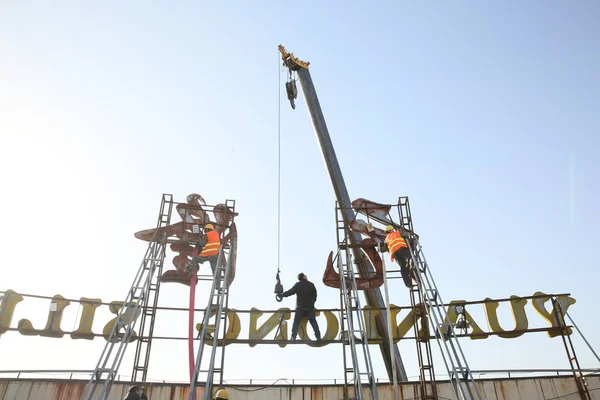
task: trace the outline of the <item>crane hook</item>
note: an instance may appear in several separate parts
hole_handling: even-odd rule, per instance
[[[277,284],[276,282],[274,293],[276,294],[275,298],[276,297],[277,302],[281,302],[283,298],[282,295],[282,294],[284,291],[283,286],[281,283],[279,275],[279,270],[276,275]]]

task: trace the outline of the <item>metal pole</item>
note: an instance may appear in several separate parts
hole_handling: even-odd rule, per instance
[[[600,358],[583,334],[570,316],[566,310],[564,313],[566,315],[573,326],[577,331],[583,340],[589,348],[598,361],[600,362]]]
[[[387,311],[388,328],[389,348],[391,349],[393,345],[393,333],[391,313],[389,298],[389,292],[387,280],[387,270],[386,263],[383,256],[382,259],[384,286],[385,298]],[[392,350],[392,370],[393,376],[394,396],[395,400],[400,400],[399,395],[397,377],[396,363],[395,356],[394,352]]]
[[[351,207],[351,202],[325,121],[309,70],[305,68],[297,68],[297,74],[302,87],[308,110],[312,120],[315,131],[332,183],[337,200],[340,205],[345,227],[356,217],[354,211]],[[407,381],[407,376],[397,345],[392,349],[382,343],[380,347],[389,378],[393,377],[392,359],[396,361],[396,367],[403,381]],[[355,246],[361,242],[361,234],[354,232],[348,232],[348,239],[352,247],[352,252],[362,278],[366,278],[372,268],[365,262],[361,250]],[[380,288],[372,290],[364,290],[368,306],[381,309],[385,307]],[[388,336],[386,322],[382,312],[376,316],[376,323],[378,331],[382,336]]]

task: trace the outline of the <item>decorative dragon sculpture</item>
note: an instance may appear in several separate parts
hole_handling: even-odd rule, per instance
[[[136,238],[149,242],[158,238],[165,236],[170,244],[170,249],[177,254],[173,259],[174,269],[166,271],[159,279],[163,282],[175,282],[190,286],[190,276],[187,271],[187,266],[193,256],[198,254],[199,249],[195,247],[202,234],[198,228],[210,223],[214,225],[215,229],[220,235],[227,230],[227,234],[222,239],[222,243],[229,244],[231,261],[230,270],[227,279],[227,286],[229,286],[235,277],[237,252],[237,229],[233,220],[234,214],[224,203],[212,207],[212,211],[207,211],[210,207],[206,205],[204,198],[200,194],[193,193],[187,196],[187,203],[179,203],[175,208],[182,221],[160,228],[147,229],[135,233]],[[209,213],[213,213],[214,221],[210,220]],[[221,261],[224,265],[227,260],[223,256]]]
[[[373,273],[369,276],[355,279],[359,290],[366,290],[378,288],[383,284],[383,265],[381,257],[378,252],[378,244],[384,242],[386,235],[385,231],[370,224],[361,219],[355,219],[349,222],[348,227],[350,231],[358,233],[365,236],[360,243],[360,247],[364,256],[362,261],[371,263]],[[398,224],[394,223],[390,215],[391,205],[381,204],[362,198],[358,198],[352,202],[352,208],[356,211],[357,215],[361,214],[367,217],[369,221],[373,220],[384,225],[389,225],[398,226]],[[329,253],[323,278],[323,283],[327,286],[335,288],[340,288],[341,284],[339,273],[334,267],[334,259],[333,252]]]

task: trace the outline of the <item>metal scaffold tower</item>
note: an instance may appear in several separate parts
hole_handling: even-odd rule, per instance
[[[414,327],[419,365],[419,394],[421,399],[428,399],[437,400],[438,398],[430,343],[429,322],[433,328],[433,333],[439,347],[451,383],[457,399],[474,399],[483,400],[481,396],[455,332],[455,324],[451,323],[440,294],[425,258],[422,248],[416,236],[406,241],[409,247],[411,255],[411,267],[414,277],[413,285],[410,289],[411,304],[414,317]],[[408,232],[414,232],[408,197],[400,197],[397,205],[399,213],[400,222],[399,226]],[[422,329],[418,328],[418,319],[420,319]]]
[[[222,386],[224,363],[225,347],[223,342],[227,328],[226,312],[229,294],[229,278],[231,271],[231,266],[234,259],[228,237],[238,236],[233,218],[235,214],[235,201],[227,199],[226,206],[232,216],[230,225],[221,232],[221,242],[214,275],[206,306],[203,318],[194,370],[190,385],[188,400],[195,400],[197,395],[197,388],[204,386],[204,400],[212,400],[212,389],[216,380]],[[206,345],[210,346],[208,357],[205,356]],[[213,315],[215,319],[213,324],[208,323]]]
[[[166,236],[160,242],[163,247],[162,254],[162,259],[156,265],[156,272],[151,280],[147,296],[145,296],[140,319],[140,326],[138,332],[139,336],[136,347],[131,381],[145,383],[147,378],[152,342],[161,282],[159,278],[163,272],[165,250],[165,246],[168,242]],[[169,214],[164,226],[170,224],[170,214],[171,210],[169,210]],[[163,203],[164,201],[164,196],[169,196],[171,208],[173,204],[171,195],[163,195]],[[164,225],[157,225],[158,229]]]
[[[130,342],[140,314],[143,312],[142,318],[145,322],[143,329],[148,328],[149,336],[144,340],[137,341],[139,350],[136,350],[136,364],[138,368],[134,367],[134,374],[141,372],[144,380],[146,378],[154,319],[159,288],[157,271],[162,271],[165,255],[167,236],[163,234],[159,236],[160,228],[164,228],[170,224],[173,201],[172,195],[164,194],[162,198],[155,235],[150,242],[144,257],[117,317],[107,342],[102,352],[93,374],[85,389],[81,400],[107,399],[128,345]],[[146,325],[146,317],[150,318]]]
[[[341,337],[343,348],[344,376],[344,399],[363,399],[362,386],[368,383],[369,391],[369,399],[374,400],[378,399],[376,381],[373,370],[363,312],[358,290],[355,270],[356,266],[353,257],[350,244],[347,237],[348,232],[338,205],[336,211],[338,250],[336,258],[340,279],[341,317]]]

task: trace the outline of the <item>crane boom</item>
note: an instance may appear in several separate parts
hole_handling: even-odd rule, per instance
[[[345,226],[355,219],[355,213],[352,207],[351,202],[335,152],[308,67],[309,63],[297,59],[292,53],[288,53],[281,44],[279,48],[284,63],[290,70],[295,71],[301,84],[307,106],[332,184],[336,198],[343,212],[343,217]],[[407,381],[407,375],[396,344],[391,349],[386,343],[379,344],[390,382],[393,378],[392,360],[394,360],[401,381]],[[348,236],[353,254],[354,260],[356,260],[359,272],[361,278],[367,278],[372,270],[371,264],[365,262],[358,245],[362,241],[359,233],[349,231]],[[367,303],[371,307],[383,310],[386,306],[379,288],[364,291]],[[377,330],[383,338],[388,337],[387,319],[384,313],[378,313],[376,320]],[[288,89],[288,97],[291,90]]]

